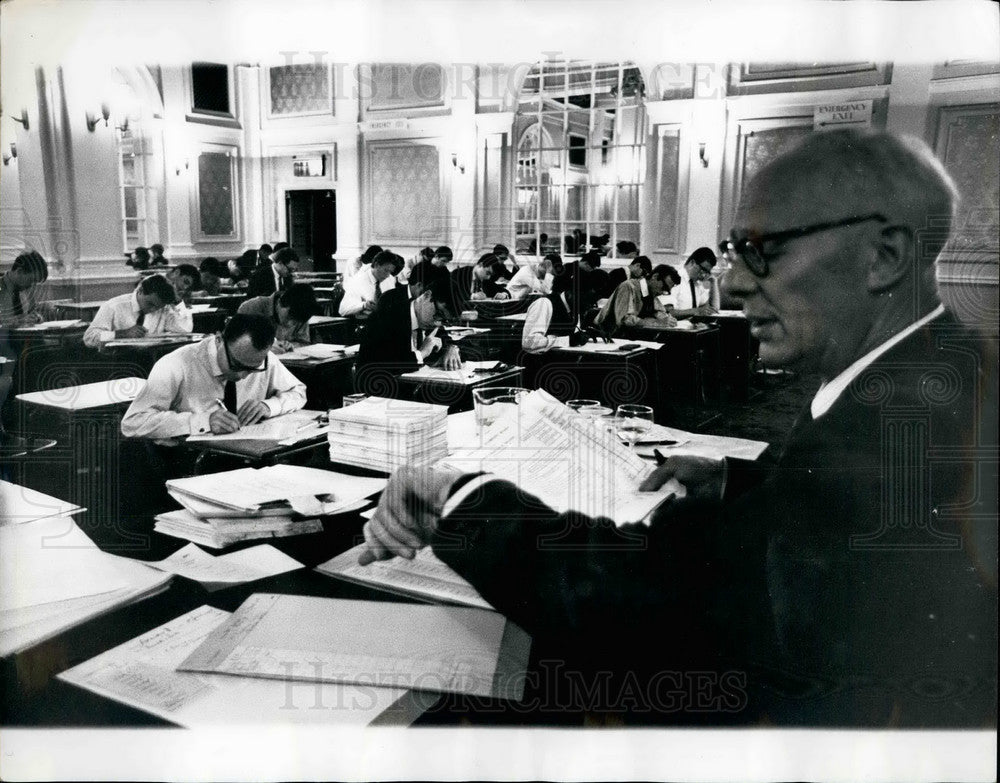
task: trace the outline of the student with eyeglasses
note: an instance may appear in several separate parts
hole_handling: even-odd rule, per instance
[[[666,304],[667,311],[676,318],[685,318],[696,315],[712,315],[718,311],[712,304],[713,290],[717,285],[713,272],[716,262],[715,252],[710,247],[699,247],[687,259],[680,272],[681,282],[673,288]]]
[[[149,438],[165,444],[173,444],[185,436],[210,432],[218,434],[230,433],[268,418],[300,409],[306,404],[306,388],[269,351],[275,339],[275,327],[269,318],[258,315],[236,314],[230,319],[222,333],[177,349],[158,360],[151,370],[145,387],[130,406],[121,423],[122,435],[131,438]]]

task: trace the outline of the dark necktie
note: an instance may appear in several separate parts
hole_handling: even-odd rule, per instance
[[[145,313],[141,311],[140,312],[137,317],[136,322],[136,326],[142,327],[144,323]]]
[[[689,283],[691,295],[691,308],[693,309],[697,307],[696,285],[694,280],[689,280]]]
[[[377,304],[382,294],[381,286],[380,281],[376,280],[375,283],[374,293],[374,297],[373,301]]]
[[[231,413],[236,414],[238,410],[237,403],[237,395],[236,382],[233,380],[228,380],[225,385],[223,402],[227,411]]]
[[[13,288],[12,293],[12,316],[16,317],[24,315],[20,292],[17,288]]]

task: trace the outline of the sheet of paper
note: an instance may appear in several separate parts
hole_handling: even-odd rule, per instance
[[[633,351],[621,351],[621,345],[633,345],[648,349],[655,350],[662,348],[664,344],[652,341],[640,340],[627,340],[614,338],[610,344],[602,340],[598,341],[593,340],[581,346],[562,347],[557,350],[562,351],[588,354],[595,353],[607,353],[629,355]]]
[[[279,359],[305,360],[314,359],[327,359],[342,356],[349,355],[349,349],[356,349],[356,346],[350,346],[339,344],[332,344],[316,343],[311,345],[303,345],[297,346],[294,350],[279,355]]]
[[[397,718],[393,723],[406,725],[437,700],[426,695],[400,689],[315,683],[306,685],[275,680],[176,671],[177,667],[214,630],[229,619],[229,613],[205,605],[60,674],[59,679],[189,728],[205,726],[314,724],[319,725],[368,725],[382,717]]]
[[[0,480],[0,525],[27,523],[40,519],[68,516],[83,510],[80,506],[4,480]]]
[[[497,613],[474,608],[347,600],[290,595],[256,594],[249,597],[230,620],[214,631],[178,668],[185,670],[298,680],[358,683],[518,699],[523,695],[523,676],[531,643],[526,634]]]
[[[120,403],[129,402],[135,399],[145,386],[146,380],[135,377],[130,377],[75,386],[44,390],[17,395],[17,399],[26,402],[54,407],[66,410],[80,410]]]
[[[362,566],[358,564],[358,555],[367,547],[361,544],[318,566],[316,570],[328,575],[409,595],[492,610],[491,606],[468,582],[435,556],[430,546],[419,550],[412,560],[399,557]]]
[[[184,547],[163,560],[149,563],[153,567],[200,582],[213,584],[224,583],[244,583],[302,568],[302,564],[268,544],[262,544],[225,555],[211,555],[192,543]]]
[[[483,379],[483,371],[493,371],[501,364],[496,361],[465,361],[460,370],[447,370],[424,366],[413,372],[403,373],[400,377],[418,380],[431,380],[465,385],[469,385]]]
[[[133,569],[127,567],[134,563],[101,551],[69,517],[56,517],[23,524],[0,527],[0,608],[5,611],[68,599],[111,592],[128,586]]]
[[[131,347],[135,348],[154,347],[167,344],[196,342],[204,338],[204,334],[196,333],[174,333],[168,334],[164,333],[132,338],[117,338],[103,344],[107,347]]]
[[[264,420],[256,424],[243,426],[233,433],[221,434],[208,433],[190,435],[187,442],[222,442],[236,440],[252,440],[267,441],[283,445],[289,445],[324,434],[329,428],[317,421],[317,417],[324,415],[316,411],[299,410]]]
[[[48,321],[41,323],[28,326],[17,327],[17,331],[42,331],[75,328],[86,324],[84,321],[77,319],[62,320]]]
[[[223,506],[253,510],[264,504],[285,501],[289,498],[308,495],[321,496],[325,505],[340,506],[355,502],[383,490],[386,479],[351,476],[330,471],[291,465],[275,465],[259,469],[247,468],[168,481],[169,488],[181,491]]]
[[[557,511],[575,510],[593,517],[607,517],[619,524],[643,520],[673,493],[667,488],[654,492],[639,492],[637,488],[654,467],[619,441],[607,424],[580,416],[540,389],[527,395],[509,416],[502,417],[478,434],[478,442],[471,447],[457,448],[439,464],[465,472],[488,472],[510,481],[541,499]]]

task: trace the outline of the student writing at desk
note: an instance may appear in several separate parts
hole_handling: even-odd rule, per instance
[[[416,370],[425,364],[451,370],[462,367],[459,350],[438,327],[437,309],[446,305],[448,277],[446,271],[430,262],[420,262],[411,269],[408,283],[383,294],[362,336],[356,362],[356,383],[361,392],[388,397],[396,375]]]
[[[166,276],[175,289],[180,304],[189,308],[192,295],[201,285],[199,270],[194,265],[185,263],[179,265],[168,272]]]
[[[284,289],[294,281],[294,274],[299,265],[299,258],[297,253],[289,247],[283,247],[273,253],[270,257],[271,263],[257,266],[250,275],[248,285],[248,297],[268,295],[276,291]]]
[[[374,310],[381,296],[394,288],[396,283],[393,273],[401,259],[393,252],[382,249],[369,263],[362,266],[344,285],[344,295],[339,306],[340,316],[367,319]]]
[[[47,264],[42,256],[33,250],[18,255],[10,269],[0,279],[0,326],[9,328],[35,324],[43,320],[42,314],[38,309],[35,297],[36,286],[48,278]]]
[[[294,283],[283,291],[247,300],[239,306],[238,313],[262,316],[270,320],[276,331],[276,337],[271,350],[275,354],[285,353],[295,348],[296,344],[310,344],[308,321],[319,310],[314,291],[311,286],[305,283]]]
[[[674,289],[667,302],[667,310],[677,318],[684,318],[695,315],[711,315],[717,312],[717,308],[712,304],[713,298],[718,301],[717,282],[712,274],[717,260],[714,251],[707,247],[700,247],[692,253],[684,264],[680,282]]]
[[[179,333],[190,333],[193,329],[193,316],[188,308],[179,306],[175,289],[163,275],[155,274],[144,278],[132,293],[117,296],[102,305],[84,335],[83,341],[87,346],[95,348],[113,339],[142,337],[148,334]]]
[[[152,368],[146,386],[130,406],[121,423],[121,431],[126,437],[154,439],[163,442],[193,434],[234,432],[246,425],[305,407],[306,387],[269,353],[275,338],[275,327],[268,318],[258,315],[237,314],[230,319],[221,335],[214,335],[194,344],[183,346],[161,358]]]
[[[453,316],[457,317],[465,308],[467,301],[477,301],[489,299],[502,300],[510,299],[510,296],[504,288],[498,285],[494,281],[510,276],[506,268],[498,258],[490,252],[480,257],[476,264],[457,268],[451,272],[451,298],[449,308]]]
[[[584,345],[588,340],[587,335],[578,329],[579,319],[579,312],[577,308],[577,297],[574,290],[576,279],[565,272],[554,277],[551,294],[532,303],[527,312],[522,334],[522,349],[533,354],[543,353],[554,348]]]
[[[648,279],[629,279],[621,283],[595,318],[595,325],[609,336],[620,336],[635,327],[661,328],[676,326],[678,322],[666,310],[659,298],[662,294],[667,293],[679,282],[679,276],[675,269],[664,263],[651,270]],[[644,268],[650,264],[647,257],[639,257],[636,262],[646,261]]]
[[[220,294],[222,285],[228,284],[228,271],[225,265],[218,259],[214,257],[207,257],[200,262],[199,269],[199,273],[202,292],[206,295],[211,296],[216,296]]]
[[[527,297],[531,294],[539,294],[547,296],[551,293],[554,276],[562,271],[562,259],[557,253],[546,254],[536,265],[527,264],[519,267],[507,285],[507,292],[512,299],[522,299]]]

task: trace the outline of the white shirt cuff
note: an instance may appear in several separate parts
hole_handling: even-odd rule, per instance
[[[192,414],[190,418],[190,434],[204,434],[210,431],[210,426],[209,421],[214,409],[209,410]]]
[[[472,494],[485,484],[496,479],[496,477],[490,474],[483,474],[468,481],[464,484],[452,495],[448,499],[442,509],[441,517],[444,518],[448,516]]]

